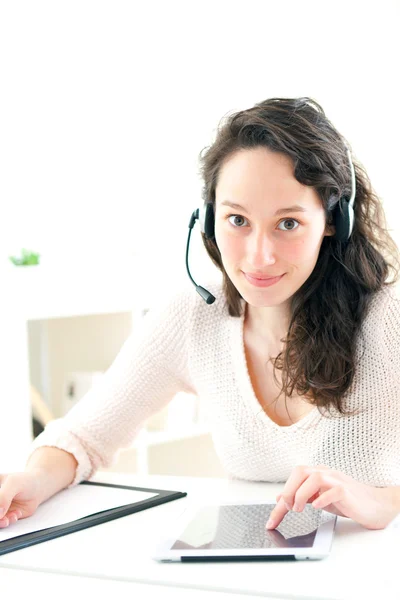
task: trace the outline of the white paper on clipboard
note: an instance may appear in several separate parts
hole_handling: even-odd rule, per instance
[[[33,515],[24,519],[21,519],[5,528],[0,528],[0,542],[16,537],[44,529],[65,524],[96,513],[148,499],[158,495],[155,493],[138,491],[98,485],[78,485],[59,492],[39,506]]]

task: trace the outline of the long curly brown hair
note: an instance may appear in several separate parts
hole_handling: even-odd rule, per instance
[[[294,392],[319,408],[335,408],[342,414],[346,414],[342,399],[353,382],[355,370],[357,336],[373,294],[379,290],[398,281],[400,258],[398,248],[388,232],[382,204],[372,187],[366,171],[360,163],[353,158],[356,177],[356,192],[354,208],[354,226],[349,242],[341,242],[333,236],[324,237],[317,262],[311,276],[291,298],[291,319],[283,350],[274,360],[274,367],[282,372],[282,391],[286,399]],[[315,188],[324,206],[327,223],[333,223],[333,214],[341,197],[351,197],[351,180],[347,150],[350,146],[327,118],[323,109],[315,100],[306,97],[297,99],[273,98],[257,103],[254,107],[224,117],[220,124],[213,144],[200,152],[200,172],[204,183],[202,196],[204,202],[213,204],[215,215],[215,192],[221,167],[237,150],[264,147],[290,157],[294,167],[294,177],[302,184]],[[214,240],[207,239],[203,233],[203,242],[210,257],[223,274],[223,287],[230,315],[239,317],[242,313],[241,295],[230,280],[223,266],[219,250]]]

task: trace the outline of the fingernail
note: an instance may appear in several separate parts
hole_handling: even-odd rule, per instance
[[[1,508],[0,509],[0,519],[4,516],[5,512],[5,509]]]
[[[266,525],[267,528],[272,528],[274,523],[274,520],[270,518],[267,522]]]
[[[286,508],[288,511],[291,510],[291,507],[289,503],[286,502],[284,503]]]

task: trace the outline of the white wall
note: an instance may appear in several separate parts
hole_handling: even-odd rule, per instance
[[[141,272],[134,256],[140,253],[140,267],[155,269],[162,283],[170,278],[185,278],[184,253],[189,215],[199,203],[198,152],[212,141],[213,132],[224,113],[247,107],[270,96],[312,96],[323,105],[329,117],[351,142],[356,155],[368,168],[375,186],[384,199],[392,227],[397,227],[398,194],[396,185],[400,120],[397,98],[399,1],[321,1],[218,0],[151,2],[89,0],[7,1],[0,4],[0,154],[1,174],[0,264],[4,264],[8,255],[26,246],[42,253],[43,264],[79,263],[90,260],[101,261],[105,254],[130,265],[133,275]],[[213,270],[200,244],[193,259],[194,270]]]

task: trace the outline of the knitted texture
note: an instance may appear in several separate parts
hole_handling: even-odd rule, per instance
[[[344,407],[358,413],[346,417],[333,410],[331,417],[315,408],[301,420],[289,426],[279,426],[268,417],[255,396],[247,368],[243,338],[243,317],[231,317],[228,312],[221,285],[214,283],[207,288],[216,296],[215,304],[207,305],[191,287],[173,296],[164,307],[148,312],[139,332],[133,331],[110,368],[77,405],[63,418],[52,421],[33,443],[33,449],[42,446],[55,446],[72,453],[79,463],[73,485],[92,476],[97,469],[111,465],[119,449],[130,446],[145,420],[164,407],[180,391],[198,395],[207,415],[216,451],[224,468],[231,477],[257,481],[285,482],[296,465],[326,465],[367,484],[378,486],[400,485],[400,302],[396,288],[386,288],[374,294],[357,340],[355,380],[344,398]]]

